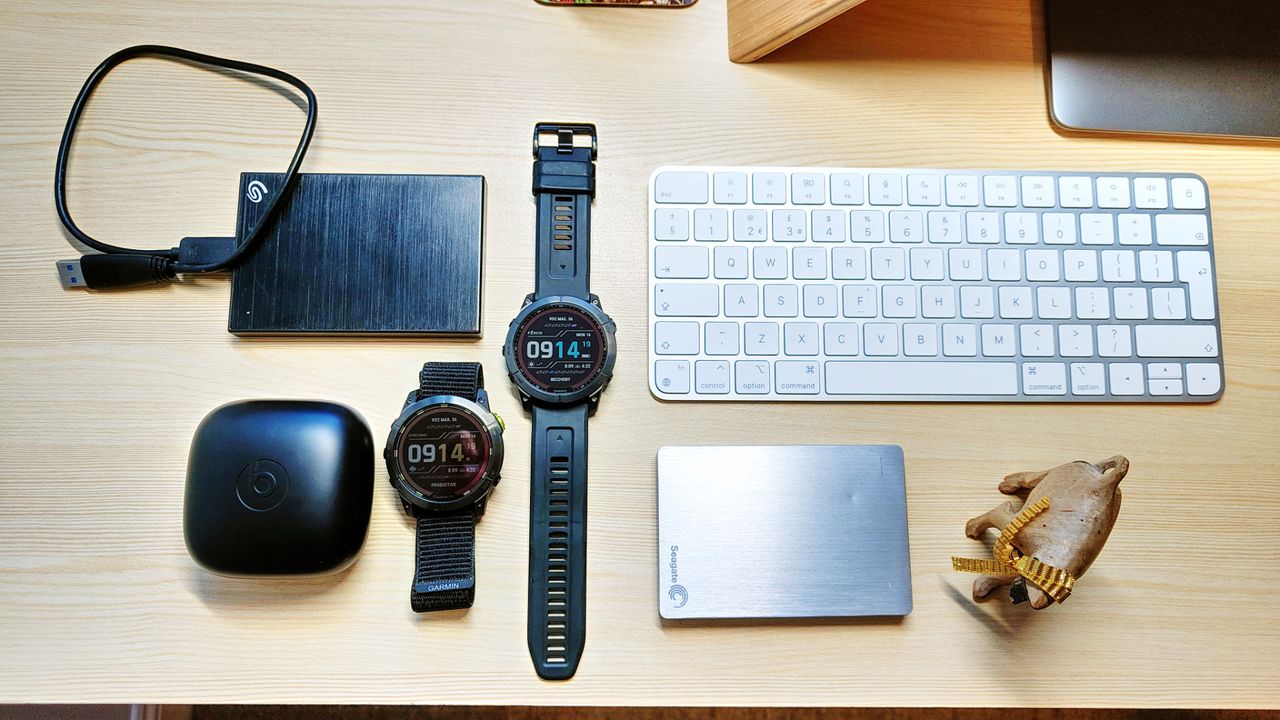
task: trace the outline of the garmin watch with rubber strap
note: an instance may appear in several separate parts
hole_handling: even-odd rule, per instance
[[[511,324],[503,351],[510,377],[532,417],[531,500],[528,629],[528,644],[538,675],[545,679],[568,679],[575,674],[585,641],[585,606],[587,479],[587,421],[610,379],[616,356],[615,326],[589,288],[589,213],[595,190],[596,131],[594,125],[539,123],[534,129],[533,193],[537,201],[536,288]]]
[[[410,597],[414,612],[470,608],[475,594],[475,525],[483,513],[490,492],[498,482],[503,459],[502,420],[489,409],[488,395],[483,388],[483,370],[479,363],[426,363],[421,371],[419,387],[410,393],[397,420],[393,423],[384,455],[392,485],[396,488],[406,512],[417,519],[416,565]]]

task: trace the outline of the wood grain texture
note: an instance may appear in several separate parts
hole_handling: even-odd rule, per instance
[[[574,11],[527,1],[138,0],[128,3],[16,0],[0,5],[0,320],[0,701],[572,704],[1280,707],[1280,359],[1280,247],[1280,146],[1063,136],[1049,129],[1033,9],[1027,2],[875,0],[752,66],[726,60],[724,8],[706,0],[681,13]],[[1208,179],[1213,201],[1226,375],[1226,397],[1211,406],[660,404],[646,392],[646,179],[655,165],[686,163],[1194,171]],[[588,633],[582,669],[571,683],[538,682],[525,646],[529,423],[500,377],[491,379],[495,407],[509,422],[506,476],[478,530],[479,599],[471,611],[416,618],[407,607],[414,535],[387,483],[378,481],[370,536],[360,561],[336,578],[260,581],[224,579],[199,571],[183,550],[180,505],[188,440],[200,419],[223,401],[267,397],[319,398],[350,404],[383,433],[424,360],[480,360],[499,377],[502,334],[534,280],[528,134],[536,120],[594,120],[600,127],[599,195],[593,213],[593,287],[620,326],[617,376],[592,424]],[[483,341],[240,340],[225,333],[229,283],[220,277],[118,294],[61,291],[51,263],[71,254],[51,206],[55,146],[70,102],[90,68],[112,51],[137,42],[164,42],[285,68],[314,85],[321,117],[307,171],[485,174],[488,187]],[[666,627],[656,615],[654,453],[664,444],[900,443],[906,455],[915,612],[903,622]],[[160,60],[124,65],[93,101],[71,169],[72,208],[90,233],[127,244],[173,245],[181,235],[229,232],[239,171],[284,166],[302,116],[269,90]],[[1121,517],[1106,548],[1067,604],[1043,612],[967,599],[972,577],[951,573],[949,556],[981,552],[963,533],[964,520],[992,506],[1002,474],[1121,452],[1132,460]]]
[[[732,61],[742,63],[752,62],[783,46],[826,22],[862,3],[865,0],[727,0],[727,19],[729,43],[729,56]]]

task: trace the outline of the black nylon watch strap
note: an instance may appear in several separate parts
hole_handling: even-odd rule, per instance
[[[590,208],[595,192],[596,131],[594,125],[568,125],[541,122],[534,129],[534,162],[532,191],[537,200],[537,263],[535,297],[566,295],[585,299],[589,297],[590,257]],[[556,144],[541,145],[539,138],[545,135],[556,135]],[[575,145],[575,138],[590,137],[590,147]]]
[[[476,518],[474,505],[452,513],[435,513],[420,515],[417,520],[416,545],[416,569],[411,594],[411,606],[414,612],[470,608],[474,602],[475,584],[475,532]]]
[[[576,671],[585,643],[585,611],[587,515],[587,432],[588,404],[562,408],[533,407],[533,420],[528,629],[528,643],[537,674],[544,679],[569,679]]]
[[[480,363],[464,362],[430,362],[425,364],[420,372],[420,385],[417,394],[418,401],[436,395],[451,395],[470,400],[476,400],[479,388],[483,388],[483,369]]]

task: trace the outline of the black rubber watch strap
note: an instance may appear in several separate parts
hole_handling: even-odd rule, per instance
[[[475,592],[475,536],[476,514],[473,506],[451,513],[432,513],[419,516],[417,520],[416,545],[416,569],[411,592],[411,606],[414,612],[424,612],[438,610],[464,609],[472,606]]]
[[[533,429],[529,581],[528,644],[537,674],[544,679],[569,679],[576,671],[585,643],[585,619],[587,527],[587,431],[588,403],[565,408],[532,407]]]
[[[596,133],[593,125],[571,125],[540,123],[535,127],[533,184],[532,190],[537,202],[536,280],[535,297],[566,295],[585,299],[589,297],[590,279],[590,208],[595,192]],[[540,145],[540,136],[555,134],[556,144]],[[590,137],[590,147],[579,147],[574,141],[581,137]]]
[[[424,365],[419,377],[420,383],[416,398],[420,400],[437,395],[451,395],[474,401],[477,397],[478,390],[483,387],[483,369],[480,363],[464,362],[429,362]]]

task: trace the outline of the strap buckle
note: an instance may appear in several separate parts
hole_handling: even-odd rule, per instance
[[[598,154],[597,145],[597,132],[594,124],[573,124],[542,122],[535,125],[533,136],[533,154],[535,158],[539,156],[539,152],[542,148],[541,137],[545,135],[556,135],[556,154],[570,154],[580,148],[575,144],[575,139],[579,136],[585,136],[590,138],[590,157],[592,161],[596,160]]]

